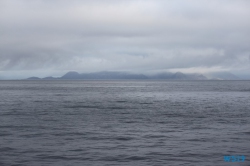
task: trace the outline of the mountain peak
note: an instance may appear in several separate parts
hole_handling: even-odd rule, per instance
[[[173,76],[173,79],[187,79],[187,75],[184,74],[180,72],[176,72]]]
[[[74,78],[79,77],[80,74],[79,73],[74,71],[71,71],[67,73],[60,78],[65,79],[76,79]]]

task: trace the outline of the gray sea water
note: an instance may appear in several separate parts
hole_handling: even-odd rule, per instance
[[[155,80],[145,81],[138,80],[108,81],[0,81],[0,166],[108,166],[168,166],[181,165],[185,166],[240,165],[250,166],[250,81],[159,81]],[[247,159],[243,162],[228,163],[222,158],[226,155],[244,155]]]

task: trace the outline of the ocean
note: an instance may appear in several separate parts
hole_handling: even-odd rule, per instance
[[[0,81],[0,166],[7,166],[169,166],[205,166],[250,165],[250,81],[177,81],[155,80],[46,80],[39,81],[27,80],[18,80],[16,81]],[[245,156],[245,161],[229,162],[224,160],[224,156]]]

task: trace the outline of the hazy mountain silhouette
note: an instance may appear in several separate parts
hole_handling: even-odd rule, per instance
[[[212,73],[207,73],[204,75],[208,78],[216,80],[239,80],[240,78],[233,74],[229,72],[210,72]]]
[[[194,73],[195,74],[185,74],[181,72],[172,73],[170,72],[166,72],[153,74],[149,75],[141,74],[135,74],[126,72],[106,71],[90,73],[80,73],[73,71],[71,71],[60,77],[44,77],[46,78],[31,77],[26,79],[33,80],[78,80],[101,79],[159,79],[180,80],[239,80],[239,78],[231,73],[227,72],[207,73],[206,74],[206,75]]]
[[[134,74],[123,72],[107,72],[107,71],[91,73],[84,73],[80,74],[77,72],[72,72],[72,71],[67,73],[61,77],[59,78],[62,79],[147,79],[149,78],[142,74]]]
[[[169,72],[165,72],[163,73],[159,73],[152,75],[148,76],[149,79],[166,79],[181,80],[207,80],[207,79],[204,75],[200,74],[186,74],[179,72],[173,73]]]
[[[26,79],[30,80],[40,80],[42,78],[36,77],[30,77]]]
[[[90,73],[84,73],[80,74],[80,73],[74,71],[70,71],[61,77],[47,77],[43,78],[33,77],[27,78],[30,80],[40,80],[38,79],[45,80],[55,80],[55,79],[59,80],[63,79],[64,80],[68,80],[91,79],[164,79],[183,80],[205,80],[207,79],[204,75],[200,74],[185,74],[180,72],[172,73],[168,72],[153,74],[154,75],[136,74],[124,72],[106,71]]]
[[[71,71],[67,73],[61,77],[59,78],[62,79],[83,79],[79,73],[77,72]]]

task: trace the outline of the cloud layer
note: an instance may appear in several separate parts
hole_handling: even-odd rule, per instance
[[[39,72],[43,76],[54,74],[61,74],[66,71],[73,70],[81,72],[87,72],[107,70],[146,71],[153,71],[176,70],[191,72],[227,70],[234,72],[247,72],[250,67],[249,59],[250,53],[250,1],[246,0],[176,0],[172,1],[158,0],[98,0],[94,1],[88,0],[75,0],[71,1],[61,0],[50,1],[46,0],[1,0],[0,8],[0,76],[13,73],[17,76],[24,76]]]

